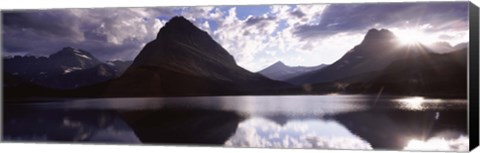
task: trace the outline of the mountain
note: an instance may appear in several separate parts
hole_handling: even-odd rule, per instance
[[[258,72],[264,76],[269,78],[273,80],[284,81],[285,81],[291,78],[305,74],[309,72],[310,72],[321,69],[327,66],[328,65],[323,64],[316,66],[309,67],[301,66],[297,66],[293,67],[285,65],[283,62],[279,61],[272,65]]]
[[[447,53],[451,51],[453,51],[453,46],[451,46],[451,44],[447,42],[437,42],[433,43],[426,46],[428,47],[433,51],[437,53]]]
[[[437,42],[430,44],[426,45],[430,50],[436,53],[441,53],[439,54],[448,53],[465,48],[468,46],[468,43],[464,42],[465,43],[460,43],[454,46],[447,42]]]
[[[414,53],[413,48],[401,46],[396,36],[391,31],[384,29],[379,30],[375,29],[370,29],[367,33],[362,42],[346,53],[342,58],[330,65],[322,69],[286,80],[290,82],[301,85],[304,84],[309,84],[330,82],[335,80],[349,77],[365,73],[372,72],[384,69],[387,66],[392,62],[406,56],[410,53]]]
[[[211,38],[207,32],[201,30],[192,23],[183,17],[177,16],[169,20],[160,30],[155,40],[148,43],[141,51],[132,64],[121,77],[111,82],[110,86],[107,91],[108,96],[177,96],[200,95],[214,95],[235,94],[258,93],[267,90],[288,85],[281,82],[271,80],[259,74],[250,72],[238,66],[232,56],[221,46]]]
[[[108,65],[114,70],[117,77],[121,76],[128,68],[133,62],[134,61],[124,61],[118,60],[115,60],[111,61],[107,61],[106,64]]]
[[[352,88],[360,89],[367,92],[377,92],[382,88],[383,92],[406,95],[425,95],[436,96],[440,95],[446,97],[461,97],[466,98],[467,88],[467,52],[467,48],[463,48],[452,52],[443,54],[431,53],[422,54],[411,58],[407,58],[395,61],[391,64],[376,78],[370,81],[358,84],[354,84]]]
[[[78,49],[71,47],[66,47],[61,50],[55,53],[50,55],[49,57],[51,64],[56,66],[58,65],[65,70],[66,69],[76,67],[74,68],[86,69],[91,68],[101,63],[101,62],[92,55],[89,52]]]
[[[446,43],[438,43],[437,46],[445,46],[453,50],[442,54],[421,43],[403,44],[397,42],[398,39],[390,31],[383,29],[381,30],[371,29],[367,33],[363,41],[347,53],[340,59],[334,63],[322,69],[318,70],[287,80],[296,84],[303,85],[308,92],[321,94],[334,92],[347,93],[360,93],[375,94],[381,92],[390,94],[405,95],[415,95],[451,97],[465,97],[467,88],[466,84],[467,66],[467,43],[460,44],[453,47]]]
[[[345,78],[335,80],[330,82],[310,84],[310,93],[338,93],[361,94],[388,94],[399,95],[422,96],[453,98],[466,98],[467,88],[467,48],[463,48],[449,53],[439,54],[427,50],[417,51],[418,53],[394,61],[384,69],[360,74]]]
[[[459,50],[464,48],[468,48],[469,43],[467,42],[462,42],[464,43],[460,43],[454,46],[453,45],[453,50]]]
[[[61,50],[52,54],[47,57],[21,56],[16,56],[9,58],[4,58],[4,75],[14,76],[15,77],[34,84],[40,86],[57,89],[71,89],[95,84],[115,78],[122,70],[121,62],[115,62],[121,64],[113,65],[109,65],[100,61],[89,52],[71,47],[66,47]]]

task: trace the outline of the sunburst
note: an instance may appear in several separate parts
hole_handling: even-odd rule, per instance
[[[407,29],[400,29],[395,32],[395,34],[401,44],[410,45],[420,43],[431,43],[433,40],[433,38],[424,32],[414,28],[411,28]]]

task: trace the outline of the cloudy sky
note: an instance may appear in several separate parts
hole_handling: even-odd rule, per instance
[[[310,66],[333,63],[362,40],[366,32],[372,28],[386,28],[400,35],[407,33],[415,35],[424,43],[430,43],[444,40],[452,45],[468,41],[468,2],[442,2],[440,3],[370,3],[348,4],[288,5],[243,6],[183,7],[137,8],[110,8],[43,10],[3,11],[2,15],[2,52],[4,56],[29,54],[39,56],[45,56],[53,53],[67,46],[83,49],[90,52],[101,60],[132,60],[146,43],[154,39],[158,31],[171,17],[181,15],[192,21],[196,25],[207,32],[234,56],[239,65],[251,71],[256,72],[279,60],[291,66]]]

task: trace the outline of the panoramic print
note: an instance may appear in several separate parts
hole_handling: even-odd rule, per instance
[[[469,35],[468,2],[429,2],[425,3],[356,3],[334,4],[156,7],[132,8],[83,8],[28,10],[2,10],[3,105],[2,140],[12,142],[86,143],[105,144],[192,145],[229,147],[343,149],[365,150],[468,151],[467,114],[467,66]]]

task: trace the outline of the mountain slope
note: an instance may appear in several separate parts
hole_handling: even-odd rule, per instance
[[[133,62],[134,61],[125,61],[116,60],[112,61],[108,61],[105,63],[115,71],[116,78],[117,77],[118,77],[122,75],[130,66]]]
[[[467,88],[466,84],[467,66],[467,49],[464,43],[457,45],[453,47],[448,44],[442,43],[437,44],[437,48],[443,46],[454,51],[443,52],[444,50],[438,51],[432,50],[432,46],[427,46],[420,43],[414,43],[406,44],[398,43],[397,38],[389,31],[384,29],[380,30],[373,29],[369,30],[362,43],[356,46],[336,62],[320,70],[315,71],[287,80],[290,82],[308,87],[308,92],[321,94],[330,93],[360,93],[375,94],[380,92],[392,94],[405,95],[420,95],[438,97],[465,97]]]
[[[330,93],[335,92],[357,94],[379,94],[377,93],[400,95],[420,96],[443,97],[466,98],[467,88],[467,48],[463,48],[449,53],[440,54],[424,50],[406,57],[394,61],[382,70],[365,73],[325,83],[312,84],[311,86],[313,93]]]
[[[100,61],[88,52],[70,47],[66,47],[61,50],[49,56],[50,61],[52,65],[61,65],[59,66],[63,68],[74,67],[78,67],[84,69],[92,68],[93,67],[101,63]]]
[[[427,48],[421,47],[412,47],[404,46],[399,43],[397,38],[393,33],[388,30],[384,29],[379,30],[375,29],[370,29],[365,36],[363,41],[348,52],[344,56],[334,63],[322,69],[303,75],[289,79],[288,81],[299,85],[306,84],[325,83],[340,79],[371,72],[378,71],[383,69],[394,61],[408,56],[411,54],[416,54],[416,50],[422,50]]]
[[[437,42],[427,45],[426,46],[431,50],[436,53],[441,53],[439,54],[448,53],[455,51],[468,47],[468,43],[464,42],[465,43],[460,43],[454,46],[451,45],[447,42]]]
[[[107,93],[114,96],[155,96],[198,95],[237,94],[259,92],[273,88],[285,86],[287,84],[271,80],[259,74],[252,73],[238,66],[232,56],[221,46],[210,37],[206,32],[199,29],[194,24],[182,17],[173,17],[165,26],[160,29],[156,39],[146,45],[135,59],[132,64],[120,78],[112,82]]]
[[[407,95],[424,95],[454,97],[461,97],[466,98],[467,88],[467,48],[463,48],[452,52],[443,54],[427,53],[415,57],[398,60],[389,65],[382,73],[379,77],[369,82],[356,85],[354,86],[362,86],[364,91],[371,92],[375,92],[382,88],[387,93],[391,93]]]
[[[273,80],[284,81],[288,80],[288,79],[302,75],[307,73],[310,72],[321,69],[327,66],[328,65],[322,64],[317,66],[307,67],[303,66],[299,66],[293,67],[285,65],[283,62],[279,61],[270,66],[258,72],[264,76],[269,78]]]

